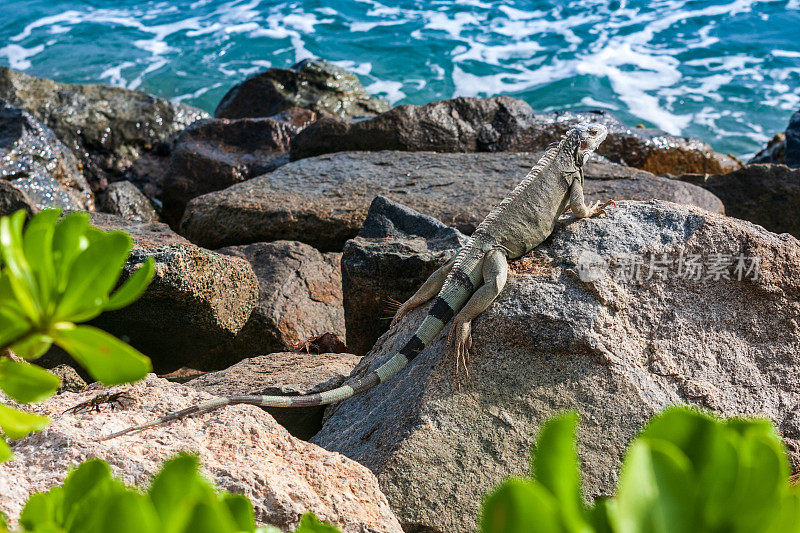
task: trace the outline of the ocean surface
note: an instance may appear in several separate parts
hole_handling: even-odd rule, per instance
[[[642,123],[676,134],[700,137],[720,151],[746,157],[759,150],[774,133],[784,130],[793,111],[800,109],[800,1],[736,1],[634,0],[551,2],[532,0],[461,0],[457,3],[432,0],[338,0],[334,1],[206,0],[189,1],[113,0],[0,0],[0,63],[28,73],[67,82],[102,83],[142,90],[212,111],[225,92],[240,79],[269,67],[286,67],[308,57],[323,57],[357,73],[368,90],[394,103],[422,103],[457,96],[513,95],[544,111],[577,108],[606,108],[631,125]]]

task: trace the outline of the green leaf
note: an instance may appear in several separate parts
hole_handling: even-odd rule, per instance
[[[56,320],[73,320],[74,314],[80,314],[82,320],[88,320],[98,315],[105,304],[109,293],[116,283],[131,249],[132,243],[130,236],[122,232],[112,232],[101,238],[94,241],[74,260],[69,275],[69,279],[55,312]]]
[[[22,438],[32,432],[42,430],[48,425],[50,421],[47,417],[26,412],[14,409],[3,404],[0,404],[0,428],[7,437],[13,440]]]
[[[57,514],[56,507],[57,499],[52,497],[50,493],[35,493],[30,496],[23,509],[20,515],[19,522],[27,531],[38,531],[48,526],[57,524]]]
[[[74,212],[65,216],[57,225],[54,231],[52,249],[56,280],[58,281],[57,292],[62,293],[66,286],[73,261],[79,254],[89,246],[90,240],[87,235],[89,228],[89,214],[82,212]]]
[[[86,460],[68,474],[63,483],[63,500],[64,518],[68,517],[79,501],[87,497],[92,490],[102,486],[112,479],[110,467],[105,461],[94,458]]]
[[[585,520],[586,512],[582,501],[579,465],[574,443],[578,419],[577,413],[571,412],[551,418],[543,426],[535,448],[533,464],[533,477],[552,494],[559,503],[559,508],[564,525],[570,531],[591,531]]]
[[[10,448],[4,438],[0,434],[0,463],[10,460],[14,456]]]
[[[24,359],[33,360],[38,358],[46,353],[52,345],[53,340],[50,336],[42,334],[31,334],[16,342],[10,345],[10,349],[16,354]]]
[[[194,454],[182,454],[164,463],[161,470],[154,478],[148,492],[155,509],[166,531],[173,532],[183,532],[191,519],[195,503],[198,498],[198,485],[203,482],[198,473],[199,459]]]
[[[153,277],[155,270],[155,262],[152,257],[148,257],[126,281],[110,298],[104,307],[104,311],[115,310],[128,306],[139,298],[149,285]]]
[[[55,302],[53,293],[56,285],[55,272],[53,261],[52,243],[56,225],[61,209],[44,209],[32,218],[26,226],[23,236],[23,247],[24,253],[38,282],[40,300],[43,304],[43,311],[47,314],[53,313]]]
[[[57,328],[54,342],[68,353],[89,372],[94,379],[107,386],[136,381],[142,378],[153,369],[149,359],[127,344],[107,333],[91,326],[75,326],[71,324],[62,324]]]
[[[111,495],[106,499],[102,508],[97,511],[103,514],[100,531],[119,533],[158,533],[162,531],[158,517],[149,499],[145,496],[130,490]]]
[[[301,518],[295,533],[339,533],[339,529],[328,523],[318,520],[313,513],[306,513]]]
[[[30,324],[21,313],[21,309],[14,303],[3,301],[0,304],[0,346],[6,346],[25,335],[31,328]]]
[[[255,526],[255,518],[252,504],[248,498],[241,494],[234,494],[226,493],[221,496],[222,504],[226,506],[231,516],[236,523],[239,530],[248,532],[254,530]]]
[[[25,217],[25,212],[21,210],[9,217],[0,217],[0,252],[5,261],[6,271],[8,275],[8,281],[18,303],[32,321],[37,322],[41,315],[41,309],[38,298],[39,291],[32,271],[23,253],[22,238],[22,227]]]
[[[0,390],[17,402],[24,403],[40,402],[54,394],[57,390],[61,381],[59,377],[40,367],[27,363],[15,361],[9,358],[0,358]]]
[[[524,479],[513,478],[506,481],[491,493],[486,499],[482,507],[481,520],[481,533],[529,533],[533,531],[540,533],[561,532],[558,513],[558,503],[555,499],[541,484]]]

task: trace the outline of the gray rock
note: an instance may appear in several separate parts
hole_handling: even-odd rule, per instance
[[[28,218],[34,215],[38,210],[23,191],[15,187],[6,181],[0,179],[0,216],[10,215],[21,209],[25,210]]]
[[[439,219],[465,233],[471,233],[493,206],[505,197],[538,160],[540,154],[518,153],[460,153],[396,152],[340,153],[300,160],[281,167],[269,174],[193,199],[188,205],[179,231],[196,244],[210,248],[283,239],[301,241],[325,251],[341,251],[346,240],[356,235],[366,216],[370,203],[375,196],[382,195]],[[598,159],[586,168],[587,181],[585,188],[588,200],[657,198],[677,202],[688,202],[713,210],[722,210],[721,203],[706,191],[670,180],[656,178],[651,174]]]
[[[109,215],[95,213],[91,223],[103,230],[125,230],[134,239],[134,248],[123,272],[123,277],[129,275],[149,256],[155,257],[156,264],[154,280],[137,302],[123,309],[102,314],[91,323],[125,340],[151,358],[155,369],[161,372],[169,372],[233,339],[246,322],[257,301],[258,281],[249,263],[245,260],[199,248],[172,232],[164,223],[137,223]]]
[[[187,385],[217,396],[250,395],[288,395],[309,394],[329,390],[340,386],[352,371],[361,358],[350,354],[314,354],[287,352],[280,352],[245,359],[226,369],[206,374],[188,382]],[[294,436],[306,440],[318,432],[321,427],[325,406],[304,408],[265,408],[272,416]]]
[[[336,115],[343,118],[353,118],[365,116],[373,116],[389,109],[388,103],[367,93],[356,75],[323,60],[306,59],[288,69],[272,68],[252,76],[230,89],[223,98],[215,111],[215,117],[222,118],[268,117],[293,107],[305,108],[318,113]]]
[[[597,152],[615,162],[646,170],[655,174],[700,172],[719,173],[739,168],[739,162],[732,157],[716,153],[704,142],[694,139],[674,137],[656,129],[630,128],[605,111],[541,113],[533,111],[527,103],[507,96],[489,98],[459,98],[430,103],[422,106],[404,105],[396,107],[372,119],[351,123],[331,118],[323,118],[307,128],[292,141],[291,158],[296,159],[334,152],[364,150],[370,151],[387,150],[455,152],[494,152],[503,151],[526,152],[545,150],[548,145],[559,140],[571,125],[578,122],[598,122],[606,125],[610,133]]]
[[[753,164],[731,173],[708,175],[684,175],[676,178],[705,188],[719,198],[725,206],[725,211],[728,215],[760,224],[769,230],[778,233],[786,232],[800,238],[800,220],[797,215],[800,211],[800,168],[792,169],[780,164]]]
[[[786,141],[786,153],[785,157],[787,166],[794,168],[800,168],[800,110],[792,115],[789,124],[785,133]]]
[[[49,79],[37,78],[0,66],[0,97],[30,113],[33,117],[53,129],[56,136],[80,158],[86,174],[95,192],[102,192],[107,184],[109,176],[137,180],[131,173],[134,162],[145,154],[169,149],[169,143],[176,134],[196,120],[209,117],[205,112],[184,104],[170,102],[142,92],[100,85],[77,85],[58,83]]]
[[[58,140],[52,130],[42,124],[20,108],[7,104],[0,97],[0,179],[12,182],[14,186],[25,192],[37,208],[56,207],[73,210],[94,210],[94,197],[79,167],[78,161],[70,150]]]
[[[147,486],[166,460],[189,449],[198,455],[202,474],[222,490],[242,494],[251,501],[258,525],[271,524],[283,531],[294,531],[303,513],[312,512],[320,519],[332,523],[344,533],[402,533],[402,529],[370,471],[353,461],[293,437],[268,414],[257,407],[246,405],[229,406],[209,414],[187,417],[178,422],[102,442],[96,439],[115,431],[151,420],[154,414],[184,409],[215,397],[191,387],[172,384],[151,374],[144,379],[123,389],[129,397],[125,409],[61,414],[68,408],[91,399],[103,390],[95,385],[79,394],[65,392],[35,405],[22,408],[50,417],[52,421],[48,427],[12,444],[15,459],[0,464],[0,510],[8,519],[10,530],[16,530],[23,505],[31,494],[45,491],[62,483],[68,471],[92,456],[108,462],[112,471],[130,485]]]
[[[134,184],[128,181],[110,183],[106,190],[100,210],[106,213],[112,214],[131,221],[140,222],[158,222],[158,215],[150,201]]]
[[[313,442],[354,459],[372,469],[406,531],[473,532],[481,498],[504,477],[527,473],[530,447],[543,421],[567,409],[576,409],[582,418],[578,437],[585,489],[591,496],[611,492],[626,445],[652,414],[669,404],[684,403],[710,409],[721,415],[757,415],[769,417],[782,429],[800,404],[800,383],[794,378],[800,371],[800,332],[797,319],[800,309],[800,242],[788,235],[776,235],[750,223],[677,204],[655,201],[620,203],[607,217],[581,220],[563,216],[551,238],[531,254],[511,264],[514,272],[501,295],[474,323],[469,379],[454,376],[453,361],[446,353],[446,332],[390,381],[330,409],[326,423]],[[758,280],[751,273],[739,281],[733,267],[726,271],[731,278],[693,280],[676,274],[677,261],[697,255],[705,276],[714,264],[725,265],[727,254],[761,258]],[[354,379],[383,362],[408,340],[428,309],[425,305],[380,338],[349,379]],[[650,253],[674,261],[666,276],[657,272],[648,280]],[[646,264],[638,277],[625,276],[623,268],[628,257],[642,257]],[[584,276],[589,259],[610,262],[611,267],[595,276]]]
[[[225,119],[214,119],[198,122],[189,127],[178,137],[171,155],[170,168],[163,185],[162,199],[164,206],[163,214],[168,223],[178,223],[189,200],[202,194],[222,189],[272,170],[288,161],[289,141],[300,129],[287,123],[269,118],[231,120]]]
[[[243,259],[249,262],[258,280],[258,302],[244,325],[235,338],[216,349],[192,361],[193,368],[220,369],[254,355],[290,350],[303,341],[326,332],[331,332],[344,339],[345,331],[340,268],[340,254],[333,253],[323,254],[310,246],[299,242],[277,241],[269,243],[262,243],[218,249],[218,253]]]
[[[356,354],[366,354],[389,326],[394,307],[388,303],[391,299],[402,303],[438,268],[450,258],[456,249],[466,243],[468,237],[432,217],[417,212],[382,196],[374,198],[359,235],[345,244],[342,260],[342,283],[345,317],[349,348]]]

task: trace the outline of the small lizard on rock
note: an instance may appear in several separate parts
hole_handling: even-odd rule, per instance
[[[456,370],[462,364],[466,371],[468,351],[471,347],[471,322],[494,301],[506,283],[509,259],[516,259],[528,253],[551,234],[560,215],[570,209],[579,218],[605,214],[604,208],[613,203],[585,205],[583,190],[583,167],[588,157],[606,137],[607,131],[603,125],[582,123],[572,127],[558,143],[550,146],[539,161],[515,188],[510,195],[494,208],[477,228],[466,245],[458,251],[450,261],[433,273],[414,295],[399,308],[392,323],[396,323],[410,311],[433,299],[433,305],[416,332],[400,350],[380,367],[351,383],[329,391],[299,396],[237,396],[210,400],[186,409],[169,414],[159,420],[125,429],[100,439],[105,440],[177,419],[194,413],[209,411],[225,405],[244,404],[278,407],[306,407],[335,403],[365,391],[394,376],[428,346],[453,318],[449,339],[453,342]]]

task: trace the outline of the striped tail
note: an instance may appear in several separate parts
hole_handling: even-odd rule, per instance
[[[97,439],[100,442],[179,419],[192,414],[210,411],[227,405],[248,404],[266,407],[306,407],[326,405],[344,400],[361,393],[389,379],[401,370],[435,339],[455,312],[443,296],[437,296],[430,311],[414,334],[401,350],[378,368],[352,383],[327,391],[298,396],[275,396],[247,395],[213,399],[182,410],[171,413],[158,420],[128,428]]]

